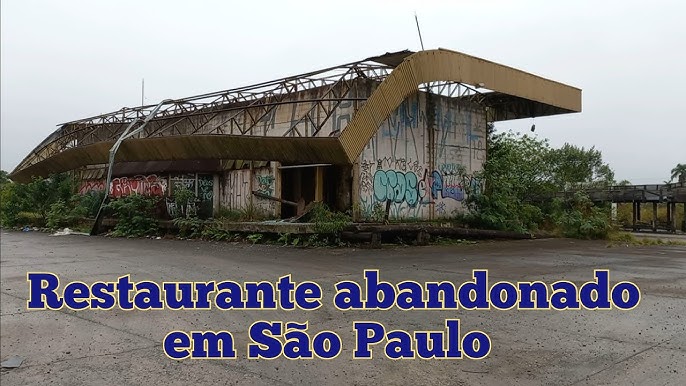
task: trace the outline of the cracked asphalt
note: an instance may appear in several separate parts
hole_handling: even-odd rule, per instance
[[[20,367],[0,371],[2,386],[54,384],[77,385],[106,384],[139,385],[237,384],[256,385],[422,384],[433,385],[686,385],[686,246],[607,247],[604,242],[558,239],[491,242],[468,245],[413,247],[388,246],[381,249],[304,249],[289,247],[173,240],[117,239],[71,235],[54,238],[43,233],[2,232],[0,239],[0,349],[2,360],[17,355],[25,359]],[[630,280],[641,288],[642,302],[632,311],[463,310],[451,311],[338,311],[332,306],[333,285],[342,279],[363,282],[362,271],[379,268],[382,280],[397,282],[404,280],[464,282],[471,279],[472,269],[489,269],[489,280],[544,281],[571,280],[579,285],[593,278],[593,269],[611,269],[611,282]],[[289,272],[295,281],[313,280],[322,285],[324,306],[315,311],[254,310],[250,311],[212,311],[27,310],[28,288],[26,277],[27,271],[58,273],[63,285],[70,281],[114,281],[121,275],[131,274],[132,280],[175,281],[274,281]],[[382,353],[383,345],[378,345],[373,360],[352,360],[354,345],[353,320],[373,320],[384,324],[388,330],[441,330],[446,318],[460,318],[463,331],[482,330],[491,337],[492,350],[485,360],[389,360]],[[308,321],[311,334],[325,329],[336,331],[343,340],[343,354],[332,360],[246,360],[249,326],[256,320]],[[172,360],[163,355],[162,338],[172,330],[227,330],[233,333],[239,358],[234,360]]]

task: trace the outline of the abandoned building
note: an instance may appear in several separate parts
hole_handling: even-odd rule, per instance
[[[439,219],[463,210],[467,184],[477,190],[482,182],[467,177],[480,170],[487,156],[486,131],[491,122],[580,112],[582,90],[492,62],[450,50],[438,49],[417,52],[401,51],[317,71],[253,85],[176,100],[166,100],[157,105],[126,108],[111,113],[64,123],[43,141],[15,168],[10,177],[22,183],[34,177],[69,171],[79,180],[81,194],[108,189],[111,196],[118,197],[134,193],[167,197],[169,216],[175,212],[170,198],[181,185],[197,193],[199,215],[207,217],[220,210],[253,207],[272,219],[294,217],[308,203],[319,200],[340,211],[353,210],[357,220],[372,216],[377,208],[389,206],[392,219]],[[107,186],[109,151],[121,139],[111,172],[111,183]]]

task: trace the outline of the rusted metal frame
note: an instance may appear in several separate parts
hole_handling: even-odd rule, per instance
[[[87,123],[81,127],[74,130],[80,132],[89,132],[84,134],[84,138],[98,130],[102,128],[107,128],[109,134],[104,138],[112,139],[117,134],[117,130],[113,131],[111,129],[112,125],[125,125],[126,123],[130,123],[130,121],[126,122],[122,118],[121,120],[117,119],[118,120],[110,119],[103,119],[99,122],[95,122]],[[128,111],[129,116],[132,110],[126,109],[122,113],[125,117]],[[75,127],[76,123],[66,123],[62,126],[70,125]],[[138,119],[141,117],[137,117],[133,119]]]
[[[322,97],[326,97],[329,93],[335,93],[335,89],[337,85],[341,84],[345,84],[345,76],[355,71],[355,67],[353,67],[348,69],[345,73],[322,94]],[[296,130],[302,136],[296,128],[299,123],[307,116],[311,113],[318,104],[315,104],[307,111],[284,133],[284,137],[288,136],[292,132],[290,131]],[[316,134],[321,130],[321,126],[315,124]],[[348,91],[350,88],[348,86]],[[314,136],[315,134],[311,135]]]
[[[173,126],[177,124],[185,119],[185,117],[181,117],[175,121],[174,122],[172,118],[167,118],[169,119],[171,123],[167,123],[158,128],[152,132],[148,134],[148,137],[151,137],[157,134],[162,132],[168,128]],[[159,135],[162,136],[164,135]]]
[[[372,64],[365,64],[364,60],[339,66],[332,67],[304,74],[279,79],[242,87],[215,92],[197,95],[185,98],[174,100],[169,103],[183,103],[215,97],[223,97],[235,93],[245,94],[246,91],[262,89],[266,87],[277,85],[285,81],[290,81],[300,78],[306,78],[327,73],[339,69],[348,69],[352,66],[358,66],[359,68],[366,69],[376,68],[380,69],[393,68],[388,66]],[[128,123],[132,119],[139,118],[147,116],[156,105],[147,105],[138,107],[126,108],[125,114],[128,115],[121,119],[115,117],[123,112],[122,110],[63,123],[63,124],[84,123],[95,123],[94,121],[98,119],[113,119],[119,123]],[[112,123],[112,121],[100,121],[104,123]],[[249,101],[249,98],[244,99]]]
[[[254,107],[260,100],[256,100],[247,106],[243,106],[242,108],[237,108],[238,112],[234,114],[230,117],[222,122],[209,131],[211,132],[215,130],[219,131],[222,126],[227,123],[231,122],[230,134],[233,134],[233,126],[234,122],[238,128],[240,132],[240,124],[235,120],[239,115],[244,112],[243,110]],[[221,110],[217,112],[232,111],[230,110]]]
[[[195,124],[191,118],[193,116],[187,115],[185,117],[186,119],[190,124],[193,128],[195,130],[197,129]],[[178,134],[181,135],[185,135],[181,131],[177,129]]]
[[[333,114],[333,113],[338,107],[342,102],[342,100],[339,100],[326,114],[324,118],[321,123],[317,129],[317,131],[310,136],[315,137],[320,132],[323,127]]]
[[[100,123],[96,123],[86,124],[80,127],[73,129],[72,133],[76,133],[80,132],[89,131],[88,133],[83,133],[83,139],[90,137],[92,141],[92,139],[98,139],[102,142],[103,137],[101,136],[100,129],[104,129],[108,131],[108,133],[104,138],[111,139],[113,139],[115,135],[121,131],[120,127],[116,130],[112,130],[112,125],[115,124],[120,125],[124,123],[124,121],[120,119],[115,119],[110,116],[106,117],[103,117],[113,123],[102,123],[102,119]],[[55,154],[59,153],[62,149],[57,149],[52,151],[48,151],[49,155],[45,155],[40,150],[34,154],[40,154],[43,160],[48,158]],[[159,132],[169,127],[177,124],[181,121],[187,117],[185,117],[169,125],[155,130],[153,133],[147,134],[148,137],[154,135]],[[121,109],[119,112],[126,116],[131,116],[134,112],[138,115],[142,114],[142,110],[138,110],[134,111],[132,109],[128,109],[122,112]],[[47,148],[51,145],[56,143],[60,139],[64,137],[64,135],[59,135],[61,136],[57,138],[44,146],[43,149]],[[225,123],[233,119],[236,124],[239,124],[235,120],[235,118],[239,113],[234,116],[223,122],[217,127],[219,127]],[[79,141],[79,147],[87,143],[95,143],[98,141],[88,142],[90,141]],[[252,106],[252,104],[248,106],[243,106],[238,109],[245,109]],[[278,96],[282,98],[288,94],[282,94]],[[76,124],[69,124],[73,127],[76,127]],[[337,105],[344,100],[342,98],[337,104]],[[257,99],[253,102],[258,102],[261,100]],[[190,123],[197,129],[193,122]],[[202,115],[206,115],[208,113],[203,112]],[[245,134],[245,130],[243,130],[241,134]],[[64,145],[56,147],[64,148]],[[331,86],[335,88],[336,83]],[[246,96],[240,93],[242,97]],[[253,126],[257,123],[253,122]],[[33,164],[37,162],[33,162],[29,164]],[[187,111],[189,110],[182,107]],[[305,102],[304,100],[299,102]],[[168,114],[167,117],[171,117]],[[73,122],[79,122],[78,120]],[[188,113],[184,113],[186,114],[191,115]],[[318,125],[313,125],[316,127]]]
[[[39,150],[32,153],[34,157],[29,156],[19,165],[24,165],[28,166],[49,158],[63,150],[64,145],[58,145],[65,137],[61,136],[45,145]],[[275,105],[295,103],[322,102],[329,101],[337,102],[336,106],[344,101],[362,101],[366,98],[325,98],[320,100],[311,100],[289,101],[278,103],[270,103],[265,105]],[[215,130],[230,121],[234,121],[237,126],[242,126],[234,119],[248,108],[255,106],[250,104],[249,106],[233,107],[225,109],[214,111],[216,113],[239,110],[238,112],[213,128],[210,132]],[[207,115],[209,112],[193,112],[186,115],[151,132],[146,134],[147,137],[151,137],[179,123],[190,116],[199,115]],[[116,134],[121,132],[121,126],[114,131],[110,131],[112,125],[103,125],[99,124],[97,128],[103,127],[111,133],[106,139],[113,139]],[[324,124],[331,115],[329,112],[321,124]],[[82,142],[78,145],[81,146],[96,142]],[[51,146],[59,147],[60,149],[50,150]],[[86,136],[91,135],[96,135],[89,132]],[[103,137],[97,136],[103,141]],[[119,122],[115,125],[122,125]],[[39,161],[34,160],[38,157]]]
[[[220,127],[232,121],[235,121],[237,126],[241,126],[235,119],[240,115],[244,113],[244,110],[249,109],[253,109],[257,107],[261,107],[297,103],[302,103],[315,102],[320,100],[315,98],[314,100],[310,100],[288,101],[277,102],[263,103],[257,106],[253,104],[252,105],[244,106],[232,107],[224,109],[213,111],[219,113],[224,112],[237,111],[237,113],[229,117],[214,127],[211,131],[217,130]],[[366,98],[341,98],[340,101],[355,100],[363,100]],[[320,101],[338,101],[338,99],[327,98]],[[207,114],[205,113],[194,113],[190,115],[203,114]],[[254,102],[260,102],[259,100]]]
[[[251,113],[250,115],[249,109],[244,109],[243,112],[243,118],[242,123],[244,126],[248,119],[248,117],[249,115],[251,119],[253,119]],[[244,135],[243,128],[239,127],[238,129],[241,135]]]
[[[276,109],[276,107],[282,104],[285,98],[288,93],[282,94],[276,94],[265,98],[265,102],[271,98],[273,101],[258,105],[251,108],[264,109],[264,111],[257,120],[254,120],[254,117],[250,114],[252,121],[249,127],[240,129],[241,135],[245,135],[245,133],[249,131],[252,133],[252,129],[267,116]],[[270,105],[272,107],[265,108]],[[243,122],[245,125],[246,121]]]
[[[272,86],[276,86],[275,91],[282,87],[284,82],[273,81],[256,85],[230,90],[225,93],[216,93],[206,94],[199,96],[175,100],[171,104],[176,108],[170,109],[165,109],[158,114],[158,117],[164,117],[180,113],[179,110],[186,112],[192,111],[213,105],[213,103],[222,98],[230,101],[230,93],[235,91],[234,101],[247,101],[259,99],[264,96],[270,94],[269,90],[261,90],[257,93],[252,93],[247,90],[253,90],[257,87]],[[102,124],[108,124],[117,123],[124,124],[129,122],[133,119],[144,117],[148,111],[155,107],[154,105],[134,108],[128,108],[111,113],[75,121],[67,122],[68,123],[85,123],[86,125],[78,130],[87,130],[92,127],[96,127]],[[212,96],[218,96],[213,102],[206,104],[198,104],[190,103],[191,100],[195,100],[201,97],[206,98]],[[315,80],[325,82],[334,76],[340,80],[341,76],[339,73],[323,79],[309,79],[314,87],[316,87]],[[344,66],[331,69],[348,68],[343,76],[349,75],[351,67],[352,68],[362,69],[357,63],[347,67]],[[301,79],[295,77],[284,79],[291,82],[295,81],[300,83],[305,89],[310,88],[303,84]],[[383,66],[376,66],[372,67],[364,67],[363,69],[372,70],[377,77],[376,69],[386,70]],[[189,109],[186,105],[191,105],[194,109]],[[317,72],[313,74],[324,73],[322,72]]]
[[[206,116],[211,114],[213,115],[209,118],[190,134],[192,135],[196,134],[199,131],[221,113],[225,111],[226,110],[212,110],[214,111],[209,111],[201,114],[202,116]],[[217,128],[210,130],[209,134],[210,133],[211,133]]]
[[[209,122],[220,114],[220,112],[214,112],[214,114],[203,123],[195,130],[190,134],[193,135],[195,134],[208,124]],[[204,115],[209,115],[210,113],[209,111],[208,113]]]
[[[339,106],[342,102],[344,100],[340,99],[342,100],[337,101],[333,107],[328,111],[327,111],[325,116],[324,118],[317,129],[311,136],[314,137],[318,134],[329,119],[333,114],[333,113]],[[348,93],[352,88],[351,84],[346,82],[345,84],[349,87],[344,91],[342,95],[344,95]],[[362,98],[361,99],[365,100],[367,99]]]
[[[263,109],[263,113],[256,119],[254,119],[253,115],[249,114],[251,118],[251,122],[249,126],[242,129],[240,129],[241,135],[245,135],[248,132],[252,133],[253,128],[260,122],[261,122],[264,117],[268,116],[271,112],[275,110],[278,105],[274,104],[268,108],[264,105],[260,105],[253,108],[259,109]],[[246,123],[244,120],[244,125]]]

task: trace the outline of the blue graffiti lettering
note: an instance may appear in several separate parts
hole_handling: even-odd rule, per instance
[[[419,195],[418,188],[418,177],[412,172],[403,173],[399,171],[389,170],[385,171],[381,170],[377,170],[374,176],[374,181],[373,186],[374,196],[377,201],[391,201],[397,203],[405,202],[410,206],[415,206],[418,202]]]

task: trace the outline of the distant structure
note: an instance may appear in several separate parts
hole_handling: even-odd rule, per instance
[[[164,102],[158,112],[153,105],[123,109],[111,113],[64,123],[43,141],[10,174],[15,181],[28,181],[34,176],[45,176],[59,172],[71,172],[80,182],[80,194],[106,189],[112,197],[136,193],[167,197],[169,216],[175,211],[171,198],[181,185],[197,193],[199,215],[208,217],[222,208],[237,210],[252,207],[271,217],[286,218],[298,215],[309,202],[320,201],[338,210],[353,210],[357,219],[369,218],[381,208],[393,218],[439,219],[462,211],[466,183],[476,188],[482,183],[466,177],[481,169],[487,156],[486,131],[490,122],[580,112],[582,90],[489,61],[446,49],[394,52],[335,67],[254,85]],[[143,130],[122,142],[112,172],[112,184],[105,186],[109,151],[128,126],[133,130],[149,119]]]

